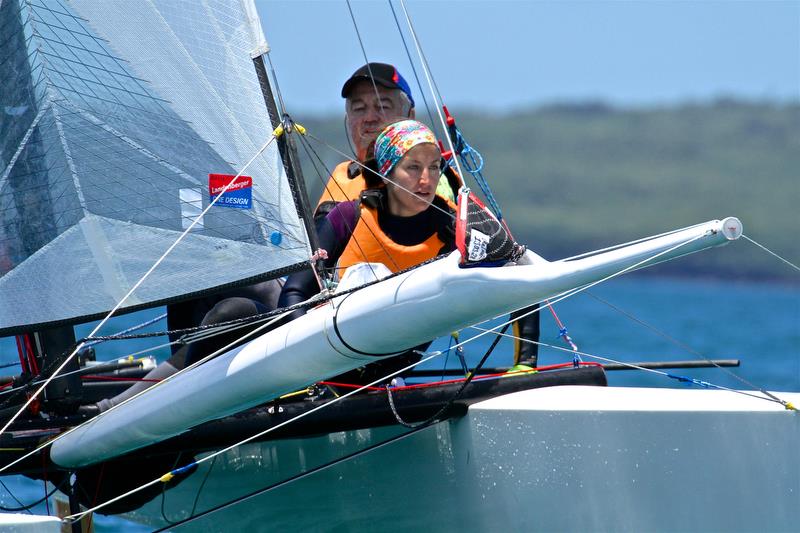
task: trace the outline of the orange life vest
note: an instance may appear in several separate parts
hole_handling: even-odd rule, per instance
[[[436,231],[422,243],[408,246],[399,244],[393,241],[379,226],[377,210],[360,201],[360,215],[353,232],[337,264],[337,272],[341,278],[346,269],[354,264],[368,262],[382,263],[395,273],[419,264],[437,256],[445,245]],[[452,204],[436,196],[435,201],[441,208],[444,204],[452,208]]]
[[[318,202],[317,207],[326,202],[340,202],[358,199],[360,194],[367,186],[359,166],[354,161],[344,161],[335,167]],[[355,168],[350,167],[355,164]]]

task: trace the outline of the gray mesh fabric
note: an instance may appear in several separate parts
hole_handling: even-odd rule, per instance
[[[251,55],[263,46],[263,37],[247,2],[215,1],[3,0],[0,4],[0,241],[0,331],[95,315],[112,308],[179,236],[197,214],[209,204],[209,173],[236,175],[270,137],[271,127]],[[284,270],[306,260],[310,250],[274,143],[267,148],[243,173],[252,177],[252,202],[247,210],[215,205],[124,306],[144,305]]]

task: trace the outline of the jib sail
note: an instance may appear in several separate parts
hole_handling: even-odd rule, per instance
[[[44,3],[12,0],[0,2],[0,239],[0,333],[93,317],[113,308],[194,219],[270,138],[273,129],[253,59],[267,48],[252,2],[212,1],[175,3],[168,0],[142,2],[78,0]],[[308,259],[310,248],[275,142],[266,148],[126,303],[125,308],[145,307],[246,280],[265,279],[296,269]]]

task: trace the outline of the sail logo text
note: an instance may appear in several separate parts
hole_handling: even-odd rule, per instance
[[[209,174],[209,189],[210,201],[213,201],[219,196],[214,206],[244,209],[250,209],[252,205],[252,178],[249,176],[239,176],[224,193],[220,194],[230,182],[234,179],[235,175],[217,174]]]

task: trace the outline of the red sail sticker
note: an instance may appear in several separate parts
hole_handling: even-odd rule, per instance
[[[225,188],[234,179],[235,175],[217,174],[209,174],[209,192],[211,201],[220,196],[214,206],[244,209],[250,209],[252,205],[252,178],[249,176],[239,176],[228,188],[224,193],[220,194]]]

